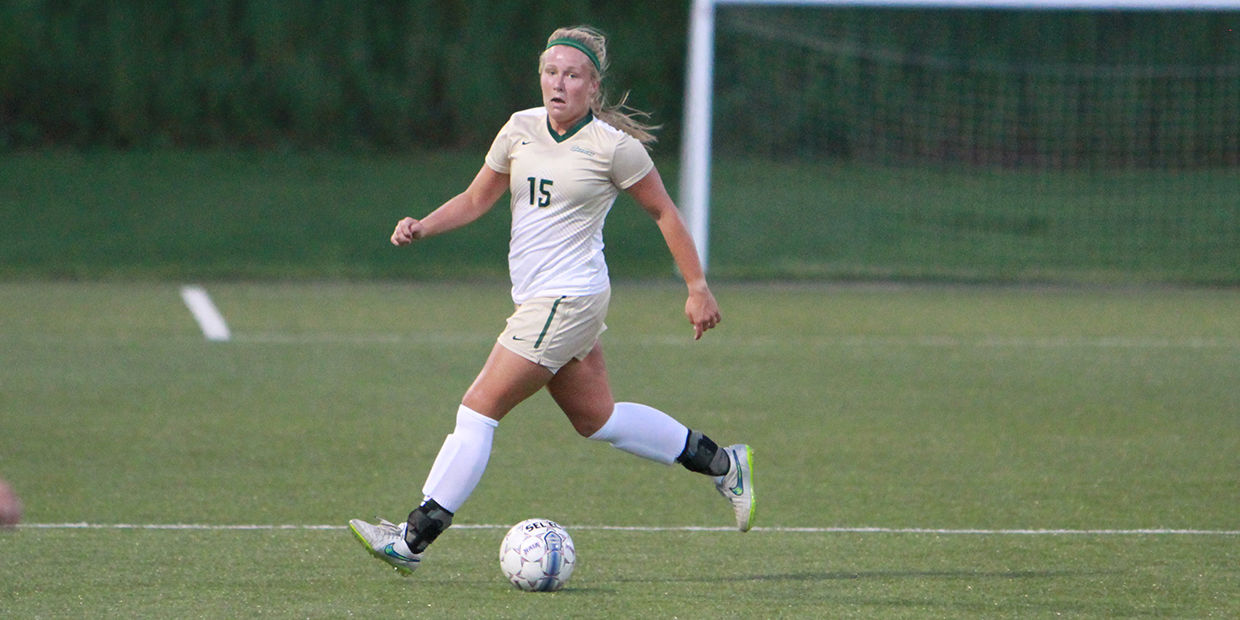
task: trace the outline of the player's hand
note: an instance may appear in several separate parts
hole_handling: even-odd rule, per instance
[[[415,240],[422,238],[424,234],[424,230],[421,221],[410,217],[406,217],[398,222],[391,237],[391,243],[397,246],[403,246],[411,244]]]
[[[715,327],[721,322],[721,316],[718,305],[712,293],[707,289],[691,291],[685,307],[685,314],[694,328],[694,339],[699,340],[706,331]]]

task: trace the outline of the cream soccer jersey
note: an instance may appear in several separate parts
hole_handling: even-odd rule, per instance
[[[534,297],[591,295],[603,292],[609,288],[608,272],[603,253],[603,223],[620,190],[629,188],[653,169],[653,162],[639,141],[589,114],[562,137],[551,130],[545,108],[540,107],[514,113],[496,137],[484,161],[493,171],[510,176],[511,226],[509,261],[513,302],[520,304]]]

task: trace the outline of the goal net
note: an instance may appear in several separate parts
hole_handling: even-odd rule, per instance
[[[714,7],[714,69],[709,158],[711,271],[719,275],[860,278],[927,278],[992,280],[1240,282],[1240,51],[1240,11],[1053,11],[767,6],[726,3]],[[682,192],[693,184],[690,136],[687,132]]]

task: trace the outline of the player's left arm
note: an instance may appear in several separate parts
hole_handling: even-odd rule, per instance
[[[695,340],[700,338],[705,331],[714,327],[722,320],[718,304],[708,286],[695,245],[674,203],[667,192],[658,170],[653,168],[642,179],[628,188],[628,192],[656,222],[676,264],[686,283],[689,295],[684,312],[695,329]]]

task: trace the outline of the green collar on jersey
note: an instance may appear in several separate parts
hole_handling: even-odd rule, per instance
[[[591,111],[588,109],[586,115],[576,124],[572,127],[563,135],[559,135],[553,128],[550,123],[550,119],[548,114],[546,124],[550,136],[558,143],[562,143],[572,137],[594,119]]]

